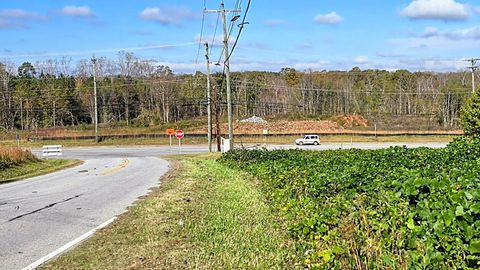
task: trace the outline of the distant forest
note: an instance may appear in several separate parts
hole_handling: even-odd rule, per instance
[[[355,113],[370,117],[384,116],[393,117],[429,117],[445,128],[457,127],[461,104],[471,95],[471,75],[467,72],[454,72],[448,73],[372,70],[361,70],[356,67],[349,71],[301,71],[286,67],[277,72],[249,71],[232,73],[233,109],[236,119],[251,116],[297,115],[325,117]],[[167,66],[158,66],[137,57],[133,53],[121,52],[116,60],[98,59],[96,67],[96,77],[98,93],[99,123],[148,126],[206,115],[206,74],[199,72],[195,74],[176,74]],[[17,67],[7,63],[0,64],[0,119],[1,130],[30,130],[92,124],[94,112],[92,64],[90,60],[81,60],[73,69],[69,59],[63,58],[34,64],[27,62]],[[225,78],[223,73],[214,73],[212,77],[212,102],[222,116],[226,114]]]

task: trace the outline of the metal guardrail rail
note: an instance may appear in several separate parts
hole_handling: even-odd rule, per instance
[[[46,158],[48,157],[55,156],[62,156],[62,145],[44,145],[42,148],[42,156]]]

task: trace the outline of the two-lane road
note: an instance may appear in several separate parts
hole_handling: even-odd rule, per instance
[[[159,178],[169,170],[168,162],[154,157],[133,158],[125,157],[120,158],[87,159],[83,165],[56,173],[23,181],[14,182],[0,186],[0,269],[20,269],[28,265],[124,211],[130,205],[140,196],[145,195],[149,189],[159,184]]]

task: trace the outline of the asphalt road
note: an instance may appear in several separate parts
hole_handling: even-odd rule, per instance
[[[135,147],[87,147],[67,148],[63,150],[63,158],[78,159],[82,159],[82,160],[94,158],[102,159],[104,158],[127,157],[155,157],[173,154],[175,155],[180,154],[190,154],[203,153],[207,152],[207,146],[184,146],[180,149],[176,146],[171,148],[164,146],[141,146]],[[33,153],[39,156],[41,155],[41,150],[34,150]]]
[[[159,178],[169,170],[169,164],[158,156],[181,153],[177,147],[157,147],[97,147],[64,149],[63,158],[85,160],[83,165],[47,175],[26,180],[0,185],[0,269],[22,269],[103,223],[120,214],[139,197],[148,193],[151,188],[160,184]],[[344,144],[323,144],[319,146],[269,145],[268,149],[290,149],[295,148],[317,150],[358,148],[365,149],[375,149],[397,145],[411,147],[425,146],[430,147],[442,147],[446,144],[434,143],[430,144],[346,143]],[[182,154],[202,153],[207,151],[206,146],[189,146],[182,148]],[[38,149],[34,154],[41,155]]]
[[[44,176],[22,181],[14,182],[0,186],[0,269],[20,269],[55,250],[109,219],[121,213],[139,197],[146,194],[150,188],[159,184],[159,178],[168,171],[169,167],[168,163],[161,159],[153,157],[136,158],[137,157],[89,159],[81,166]]]
[[[268,145],[266,149],[297,149],[295,148],[306,150],[315,150],[319,151],[324,150],[350,149],[354,148],[359,149],[363,149],[367,150],[387,148],[394,146],[398,146],[412,148],[424,147],[435,148],[440,148],[445,147],[448,143],[431,142],[419,143],[407,143],[409,142],[401,143],[383,143],[374,142],[376,143],[368,142],[355,142],[351,143],[347,142],[345,143],[331,143],[321,144],[317,146],[313,145],[295,146],[297,145]]]

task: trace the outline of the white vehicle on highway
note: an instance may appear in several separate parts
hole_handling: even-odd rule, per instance
[[[298,139],[295,140],[295,144],[298,145],[308,145],[306,144],[319,145],[320,143],[320,137],[317,135],[306,135],[302,138]]]

